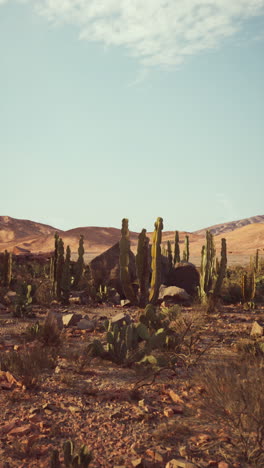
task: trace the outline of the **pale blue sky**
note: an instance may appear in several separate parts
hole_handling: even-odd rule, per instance
[[[120,226],[122,217],[129,217],[130,230],[152,229],[156,216],[163,216],[165,230],[194,230],[214,224],[264,213],[264,0],[166,0],[86,0],[0,0],[0,151],[2,174],[0,188],[0,214],[47,223],[62,229],[84,226]]]

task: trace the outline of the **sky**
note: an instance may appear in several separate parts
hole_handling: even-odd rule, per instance
[[[2,174],[0,186],[0,215],[46,223],[64,230],[82,226],[120,227],[122,218],[128,218],[130,230],[152,229],[158,215],[164,219],[164,229],[193,231],[220,223],[264,214],[264,0],[0,0],[0,154]]]

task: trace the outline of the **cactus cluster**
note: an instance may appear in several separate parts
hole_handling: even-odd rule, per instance
[[[64,255],[64,243],[62,239],[55,233],[55,238],[54,255],[50,262],[50,278],[53,283],[53,293],[58,299],[67,304],[69,300],[70,290],[72,281],[71,262],[71,251],[69,246],[67,246],[66,251],[66,255]],[[74,285],[77,286],[84,273],[84,249],[83,244],[84,242],[82,234],[79,241],[79,248],[78,250],[79,256],[77,261],[75,267]]]
[[[253,301],[255,296],[256,290],[256,281],[255,272],[253,268],[249,274],[248,275],[245,271],[242,276],[242,281],[241,285],[242,293],[242,299],[243,303],[248,303],[252,308],[253,306]]]
[[[213,234],[209,231],[206,231],[206,245],[202,246],[201,259],[200,279],[199,294],[202,303],[207,303],[209,298],[216,299],[220,294],[222,283],[226,273],[227,262],[226,245],[226,240],[223,238],[221,241],[221,259],[216,264],[216,253]]]
[[[63,448],[64,464],[66,468],[87,468],[92,460],[92,456],[91,452],[86,445],[82,445],[78,453],[75,452],[74,448],[74,444],[72,440],[68,440],[63,444]],[[59,450],[53,450],[51,457],[50,468],[62,468],[59,456]]]
[[[157,218],[153,235],[151,250],[151,275],[150,290],[148,295],[149,283],[149,240],[146,235],[146,231],[144,228],[138,238],[138,246],[136,258],[136,267],[138,279],[138,284],[140,289],[138,298],[131,281],[129,270],[129,261],[130,247],[128,223],[128,219],[124,218],[122,221],[121,239],[119,243],[120,251],[120,277],[123,290],[126,297],[132,304],[143,307],[149,302],[155,304],[158,298],[161,279],[161,239],[163,226],[163,222],[162,218]]]

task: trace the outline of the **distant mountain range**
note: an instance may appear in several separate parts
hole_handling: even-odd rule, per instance
[[[85,243],[84,244],[86,254],[91,258],[101,253],[120,240],[120,229],[108,227],[81,227],[65,231],[56,228],[51,226],[29,220],[23,220],[17,219],[7,216],[0,216],[0,251],[8,250],[18,254],[27,251],[34,253],[41,253],[51,252],[54,248],[54,235],[56,231],[63,238],[65,245],[70,245],[72,252],[77,252],[80,234],[84,236]],[[210,229],[215,236],[216,248],[220,247],[221,239],[224,235],[227,241],[228,251],[233,260],[237,257],[241,257],[238,261],[242,261],[242,257],[246,257],[253,254],[258,247],[264,256],[264,215],[260,215],[235,221],[219,224],[190,233],[186,232],[179,232],[180,243],[183,243],[185,235],[189,234],[191,261],[197,264],[201,249],[204,242],[206,230]],[[162,238],[164,244],[169,240],[174,241],[175,231],[163,231]],[[138,233],[134,232],[130,232],[131,246],[132,250],[136,250]],[[151,239],[152,233],[148,233]]]

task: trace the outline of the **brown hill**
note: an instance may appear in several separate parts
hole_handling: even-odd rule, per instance
[[[0,219],[0,251],[8,250],[17,254],[25,250],[35,253],[43,253],[52,251],[54,248],[54,233],[57,231],[64,241],[65,245],[70,245],[74,257],[77,253],[80,235],[84,235],[84,245],[87,261],[98,255],[112,246],[120,240],[120,229],[108,227],[81,227],[65,231],[60,230],[50,226],[28,220],[20,220],[3,215]],[[221,239],[224,235],[227,241],[229,256],[229,263],[233,263],[237,262],[242,263],[248,262],[249,256],[253,254],[258,247],[264,255],[264,216],[257,216],[248,219],[217,225],[210,228],[215,234],[216,249],[220,250]],[[205,236],[206,228],[193,233],[179,232],[180,242],[180,248],[182,253],[185,235],[188,234],[190,241],[190,259],[194,264],[199,264],[201,248],[205,240]],[[175,231],[164,231],[162,237],[163,244],[166,245],[168,240],[174,242]],[[131,245],[132,251],[136,252],[138,233],[134,232],[130,232]],[[152,239],[152,232],[148,232],[148,236]]]

